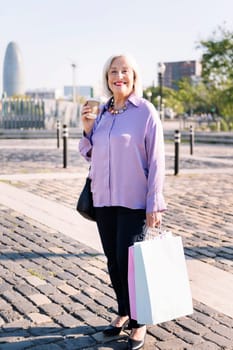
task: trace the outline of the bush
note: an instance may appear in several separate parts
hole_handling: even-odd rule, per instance
[[[218,128],[217,123],[211,123],[209,126],[210,130],[213,131],[218,131]]]
[[[228,131],[229,129],[228,125],[226,121],[222,119],[220,123],[220,130],[223,131]]]
[[[230,122],[228,126],[229,126],[229,131],[233,131],[233,122]]]

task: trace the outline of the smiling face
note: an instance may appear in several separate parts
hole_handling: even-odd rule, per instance
[[[134,72],[126,58],[123,56],[122,56],[115,58],[112,62],[112,63],[108,72],[108,85],[114,96],[122,96],[127,97],[131,94],[133,90],[134,80]]]

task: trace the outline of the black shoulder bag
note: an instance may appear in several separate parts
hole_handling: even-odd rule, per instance
[[[85,218],[92,221],[95,221],[95,210],[93,205],[93,201],[91,189],[91,179],[87,177],[86,180],[84,187],[78,199],[76,210]]]

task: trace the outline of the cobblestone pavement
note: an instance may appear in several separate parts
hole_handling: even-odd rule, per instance
[[[116,315],[116,303],[107,272],[105,258],[96,251],[34,220],[0,204],[1,213],[0,222],[0,350],[16,349],[51,350],[60,350],[89,349],[96,350],[125,349],[127,332],[123,332],[121,336],[113,339],[103,338],[101,330]],[[178,176],[167,175],[165,193],[169,208],[164,217],[164,225],[182,237],[187,255],[232,273],[233,267],[233,252],[232,173],[224,173],[225,164],[217,161],[227,159],[227,169],[233,153],[230,147],[223,148],[200,146],[195,153],[199,157],[215,158],[215,163],[192,159],[193,174],[182,174]],[[1,174],[40,172],[77,172],[83,174],[83,178],[55,180],[44,179],[24,180],[3,180],[15,186],[38,195],[71,207],[75,206],[76,199],[81,189],[88,166],[78,155],[75,149],[75,145],[70,148],[68,169],[62,169],[62,159],[61,150],[54,150],[52,142],[46,141],[28,144],[23,150],[20,142],[3,141],[0,158]],[[157,349],[164,350],[192,349],[197,350],[233,349],[233,319],[201,303],[194,300],[194,314],[189,316],[148,328],[145,350]],[[223,173],[203,174],[200,169],[215,169],[217,163]],[[189,169],[189,163],[184,160],[181,167]],[[168,151],[172,150],[172,145],[168,145]],[[167,158],[171,169],[172,161]]]
[[[212,175],[208,178],[208,186],[206,186],[206,179],[200,174],[178,177],[168,176],[166,182],[165,194],[168,204],[169,209],[164,216],[164,224],[175,233],[182,235],[186,250],[186,254],[201,260],[212,264],[229,272],[233,272],[233,221],[232,208],[233,204],[232,191],[232,174]],[[10,181],[13,185],[19,187],[48,199],[56,201],[74,208],[77,195],[81,190],[83,184],[83,180],[77,181],[77,179],[65,179],[60,181],[54,180],[30,180],[30,182],[14,181]],[[219,187],[219,179],[221,182],[221,190]]]

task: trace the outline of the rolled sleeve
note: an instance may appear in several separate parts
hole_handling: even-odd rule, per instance
[[[91,159],[91,158],[92,157],[88,156],[88,152],[89,154],[92,148],[91,138],[86,135],[87,136],[83,136],[79,143],[79,150],[81,155],[88,161],[92,160]]]
[[[149,164],[148,173],[148,181],[147,204],[146,209],[147,213],[154,212],[161,212],[167,210],[165,200],[163,194],[163,190],[165,175],[165,162],[164,141],[162,125],[156,111],[155,111],[149,123],[148,128],[147,140],[146,145],[147,143],[148,166]]]
[[[158,212],[162,212],[166,210],[167,209],[163,193],[161,192],[156,192],[154,196],[154,200],[150,201],[148,197],[147,206],[147,213]]]

